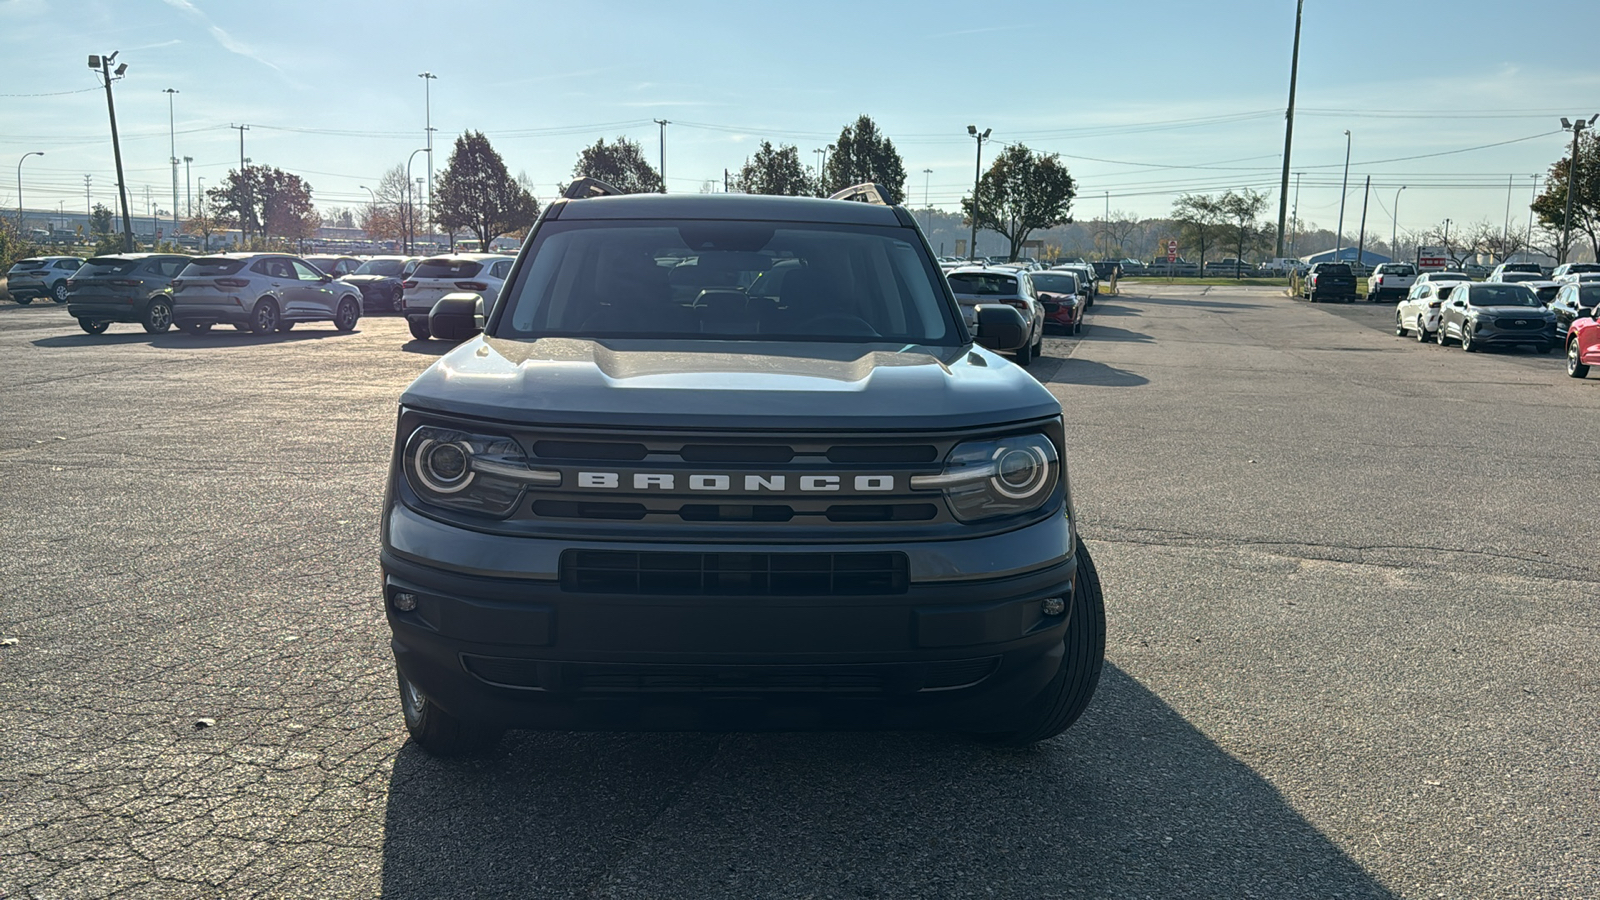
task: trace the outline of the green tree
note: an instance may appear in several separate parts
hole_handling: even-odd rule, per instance
[[[434,219],[452,234],[458,229],[465,228],[476,234],[482,248],[487,250],[494,238],[528,227],[538,216],[538,204],[530,192],[511,177],[502,158],[482,133],[469,131],[457,138],[445,170],[438,175],[434,193]]]
[[[1071,203],[1076,194],[1075,182],[1057,154],[1043,155],[1019,144],[1009,146],[995,159],[979,181],[976,219],[978,227],[998,232],[1009,241],[1008,258],[1014,260],[1031,231],[1072,223]],[[973,197],[965,197],[960,203],[969,225],[973,219]]]
[[[1573,198],[1571,232],[1576,236],[1586,237],[1596,258],[1600,260],[1600,136],[1590,130],[1579,137],[1579,157]],[[1544,190],[1530,206],[1541,227],[1555,234],[1558,245],[1565,221],[1571,156],[1570,151],[1552,165],[1547,176]],[[1566,260],[1570,254],[1570,247],[1558,247],[1558,256]]]
[[[239,227],[244,234],[256,233],[263,241],[269,241],[274,234],[293,238],[303,235],[306,221],[316,214],[311,199],[311,186],[298,176],[273,167],[248,165],[243,171],[231,170],[223,184],[206,192],[217,216]]]
[[[811,196],[815,191],[815,185],[802,163],[797,146],[784,144],[775,149],[769,141],[763,141],[756,153],[744,163],[735,181],[738,190],[752,194],[796,196]]]
[[[114,215],[111,210],[102,204],[96,203],[90,215],[90,232],[98,239],[105,239],[113,234],[114,224]]]
[[[1198,264],[1203,268],[1208,248],[1219,239],[1225,223],[1225,213],[1218,198],[1208,195],[1196,195],[1186,194],[1174,201],[1171,219],[1179,225],[1186,245],[1195,247],[1199,253]]]
[[[624,193],[664,193],[663,177],[648,162],[639,143],[620,136],[608,146],[603,138],[597,140],[596,144],[583,149],[573,170],[574,177],[591,177],[604,182]]]
[[[886,199],[895,204],[903,203],[906,174],[903,161],[890,139],[881,134],[876,124],[869,116],[862,113],[854,123],[845,126],[831,149],[823,175],[820,194],[827,195],[859,183],[874,182],[885,188],[889,195]]]
[[[1218,202],[1218,207],[1222,216],[1226,218],[1233,233],[1236,245],[1236,258],[1242,262],[1246,257],[1245,250],[1247,243],[1251,243],[1260,235],[1259,218],[1268,201],[1268,196],[1246,187],[1242,193],[1226,192]],[[1242,278],[1242,272],[1236,269],[1236,278]]]

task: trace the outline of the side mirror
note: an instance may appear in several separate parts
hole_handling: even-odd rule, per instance
[[[436,302],[429,315],[429,328],[432,335],[443,340],[461,342],[480,334],[483,326],[483,301],[481,295],[473,292],[454,292],[446,295]]]
[[[321,283],[329,283],[334,279],[331,275],[324,273],[319,279]]]
[[[1009,305],[987,304],[976,307],[977,330],[976,340],[982,346],[998,352],[1008,352],[1026,345],[1029,337],[1026,323],[1019,311]]]

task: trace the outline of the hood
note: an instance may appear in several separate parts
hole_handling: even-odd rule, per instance
[[[509,340],[479,336],[442,357],[407,389],[400,401],[409,407],[519,423],[737,429],[940,429],[999,424],[1061,414],[1058,401],[1026,371],[979,347],[933,347],[874,344],[716,342],[565,339]]]
[[[374,275],[370,274],[358,275],[353,274],[344,276],[338,280],[345,283],[356,284],[368,284],[389,281],[398,281],[397,276]]]
[[[1521,317],[1530,319],[1537,318],[1549,318],[1554,315],[1545,307],[1507,306],[1474,306],[1473,310],[1499,317]]]

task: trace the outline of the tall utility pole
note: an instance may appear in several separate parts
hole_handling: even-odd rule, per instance
[[[92,176],[87,174],[83,176],[85,189],[86,215],[92,214],[92,207],[91,188]]]
[[[1508,192],[1502,240],[1502,249],[1509,247],[1509,215],[1512,199],[1512,195],[1514,184],[1514,173],[1508,176]],[[1506,261],[1503,259],[1498,262]],[[1509,251],[1507,255],[1509,258]]]
[[[431,81],[438,78],[430,72],[426,71],[417,76],[424,80],[425,86],[425,123],[426,147],[428,155],[427,172],[427,192],[426,201],[429,214],[424,217],[424,221],[429,225],[431,234],[432,219],[431,214],[434,185],[434,173],[432,136],[435,130],[431,125]],[[485,246],[484,251],[489,250]]]
[[[666,182],[665,149],[665,128],[670,122],[664,119],[654,119],[653,121],[660,126],[659,130],[660,134],[659,138],[660,154],[660,172],[662,184],[661,193],[667,193]]]
[[[1369,197],[1370,199],[1371,175],[1366,178],[1358,243],[1358,252],[1355,264],[1359,267],[1363,265],[1365,228]]]
[[[192,193],[192,181],[190,168],[193,158],[186,156],[183,159],[185,170],[185,180],[186,218],[193,218]]]
[[[931,206],[929,198],[931,182],[931,174],[933,170],[930,168],[926,168],[922,171],[925,175],[925,194],[924,198],[925,216],[924,230],[925,232],[931,229]]]
[[[250,129],[248,125],[229,125],[240,132],[240,166],[239,170],[240,186],[244,188],[246,192],[245,202],[253,208],[253,197],[249,196],[248,187],[249,183],[246,172],[245,143],[245,132]],[[240,210],[241,242],[248,239],[249,210]]]
[[[977,147],[976,152],[974,191],[971,208],[971,231],[969,241],[969,262],[976,257],[975,249],[979,207],[979,189],[981,181],[981,152],[983,144],[990,136],[992,129],[986,128],[982,133],[978,132],[975,126],[969,125],[967,129],[969,135],[975,138]]]
[[[123,240],[125,252],[132,252],[134,248],[130,213],[115,115],[114,104],[111,85],[114,78],[124,77],[128,67],[125,63],[119,64],[114,73],[110,66],[120,51],[115,51],[108,56],[92,55],[88,58],[89,68],[99,70],[105,87],[113,141],[114,156],[117,172],[118,190],[123,222]]]
[[[170,161],[172,168],[172,216],[173,234],[177,233],[179,218],[178,165],[179,161],[175,151],[175,138],[174,97],[179,91],[169,88],[162,90],[169,95],[169,139]]]
[[[1531,258],[1531,234],[1534,215],[1532,211],[1532,205],[1537,201],[1538,195],[1538,185],[1540,176],[1536,174],[1531,176],[1533,184],[1532,196],[1530,200],[1530,211],[1526,229],[1525,245],[1528,249]]]
[[[1398,203],[1401,193],[1407,188],[1403,184],[1396,192],[1392,213],[1392,225],[1390,249],[1391,256],[1395,255],[1397,248],[1397,233]]]
[[[1344,168],[1344,173],[1341,188],[1341,197],[1338,230],[1336,236],[1336,247],[1333,261],[1338,262],[1342,248],[1342,226],[1344,217],[1345,203],[1348,192],[1348,175],[1351,140],[1351,132],[1347,129],[1343,132],[1347,139],[1347,150]]]
[[[1564,116],[1561,120],[1563,130],[1572,130],[1573,137],[1566,190],[1566,205],[1563,226],[1562,240],[1559,252],[1558,264],[1565,263],[1569,248],[1573,203],[1573,199],[1576,192],[1580,132],[1600,118],[1600,113],[1587,120],[1580,118],[1570,122]]]
[[[1277,239],[1275,258],[1282,258],[1284,254],[1284,236],[1286,205],[1291,161],[1292,141],[1298,61],[1304,0],[1299,0],[1297,7],[1291,67],[1291,72],[1286,119],[1286,129],[1281,181]]]
[[[1296,237],[1298,230],[1298,199],[1302,173],[1295,173],[1295,191],[1292,211],[1291,215],[1290,238],[1290,251],[1292,256],[1296,245]]]

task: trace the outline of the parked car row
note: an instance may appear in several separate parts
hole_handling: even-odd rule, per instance
[[[1396,309],[1395,334],[1401,337],[1414,336],[1418,342],[1434,341],[1442,347],[1454,342],[1468,353],[1496,346],[1527,346],[1542,354],[1559,347],[1565,351],[1568,374],[1579,379],[1587,376],[1590,365],[1600,364],[1600,323],[1595,322],[1600,310],[1600,283],[1574,281],[1557,285],[1547,301],[1531,284],[1512,281],[1473,282],[1464,271],[1424,273]]]

